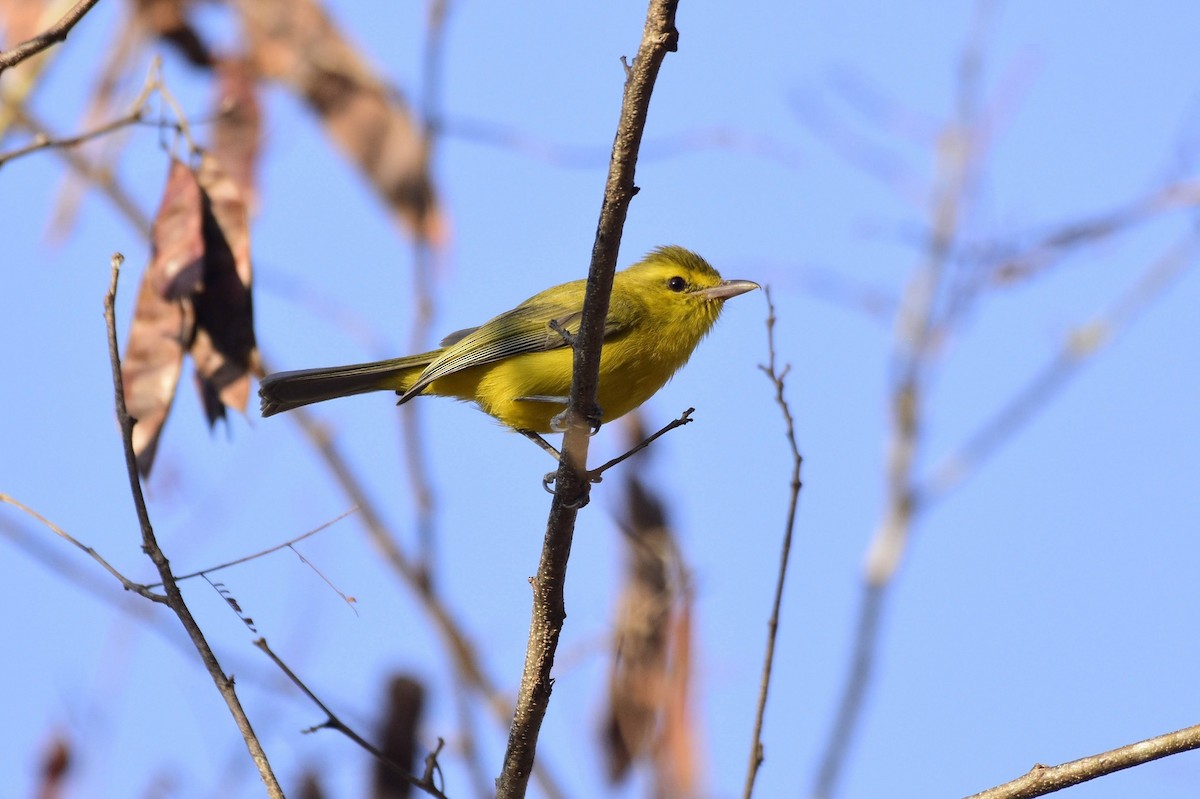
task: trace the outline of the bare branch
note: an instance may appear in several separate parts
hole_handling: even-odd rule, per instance
[[[766,286],[764,291],[768,307],[767,327],[768,347],[768,364],[760,367],[773,385],[776,403],[780,408],[785,424],[785,435],[792,457],[792,467],[787,518],[780,554],[779,567],[771,614],[768,623],[768,633],[755,719],[749,763],[742,799],[750,799],[758,770],[765,757],[761,737],[766,709],[786,576],[788,567],[800,492],[802,487],[801,470],[803,459],[796,439],[794,419],[785,395],[785,379],[790,367],[777,368],[774,332],[776,321],[775,308],[772,301],[770,287]]]
[[[650,0],[641,43],[633,63],[627,70],[622,106],[590,265],[574,361],[570,402],[564,414],[565,426],[563,448],[538,571],[532,582],[534,598],[525,663],[502,770],[497,780],[497,799],[517,799],[525,794],[552,685],[550,675],[565,614],[563,589],[577,511],[586,501],[589,488],[586,472],[590,419],[594,419],[602,338],[624,221],[635,190],[634,173],[654,82],[667,52],[677,50],[678,32],[675,27],[676,0]]]
[[[164,602],[175,612],[234,718],[271,799],[284,799],[284,795],[263,749],[237,696],[232,678],[226,675],[186,604],[165,555],[159,546],[150,520],[141,485],[133,443],[133,429],[136,422],[127,412],[116,329],[115,310],[116,292],[120,268],[124,258],[119,252],[112,256],[110,286],[105,298],[104,309],[117,417],[120,428],[130,487],[141,531],[143,549],[158,570],[166,595]]]
[[[1038,763],[1025,775],[1015,780],[973,795],[966,799],[1029,799],[1055,792],[1080,783],[1169,756],[1200,748],[1200,724],[1049,768]]]
[[[599,482],[602,474],[646,448],[658,438],[675,429],[683,426],[693,421],[691,415],[696,409],[688,408],[678,417],[621,455],[614,458],[597,468],[588,471],[587,476],[591,482]]]
[[[60,20],[44,32],[19,44],[7,51],[0,52],[0,74],[19,63],[65,40],[74,26],[97,4],[98,0],[79,0]]]

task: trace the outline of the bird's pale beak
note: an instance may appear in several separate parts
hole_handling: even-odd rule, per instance
[[[716,286],[696,292],[702,297],[709,300],[725,300],[762,287],[757,283],[747,280],[724,280]]]

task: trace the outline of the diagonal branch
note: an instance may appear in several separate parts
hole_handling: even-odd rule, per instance
[[[99,0],[79,0],[59,21],[44,32],[15,46],[8,51],[0,52],[0,75],[9,68],[65,40],[74,26],[97,4]]]
[[[1179,753],[1200,749],[1200,724],[1052,767],[1037,764],[1025,775],[1017,779],[973,795],[966,799],[1030,799],[1052,793],[1077,784]]]
[[[525,664],[501,774],[497,780],[497,799],[516,799],[524,796],[534,761],[538,737],[551,692],[550,674],[565,615],[563,589],[578,508],[586,504],[589,485],[585,467],[591,427],[587,420],[594,417],[601,345],[623,226],[630,201],[635,193],[634,172],[655,79],[667,52],[677,50],[678,34],[674,22],[678,0],[650,0],[641,42],[632,65],[627,65],[624,94],[592,256],[574,358],[570,403],[564,415],[566,425],[563,448],[538,571],[532,583],[534,597]]]

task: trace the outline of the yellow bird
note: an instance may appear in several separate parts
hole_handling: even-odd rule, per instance
[[[445,338],[438,349],[417,355],[362,364],[274,373],[263,379],[260,389],[262,416],[268,416],[319,401],[378,390],[396,391],[400,405],[419,395],[447,396],[471,402],[506,425],[527,435],[556,432],[555,419],[567,406],[573,371],[573,353],[568,341],[578,330],[587,281],[579,280],[548,288],[479,327],[458,331]],[[760,287],[748,280],[725,280],[700,256],[676,245],[655,249],[645,259],[615,275],[601,354],[597,402],[602,423],[621,417],[650,398],[680,369],[715,323],[727,299]]]

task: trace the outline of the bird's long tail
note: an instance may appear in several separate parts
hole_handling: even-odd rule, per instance
[[[306,405],[335,398],[382,390],[405,391],[414,381],[437,353],[428,353],[409,357],[345,366],[307,369],[270,374],[262,380],[259,391],[262,417],[266,417]]]

